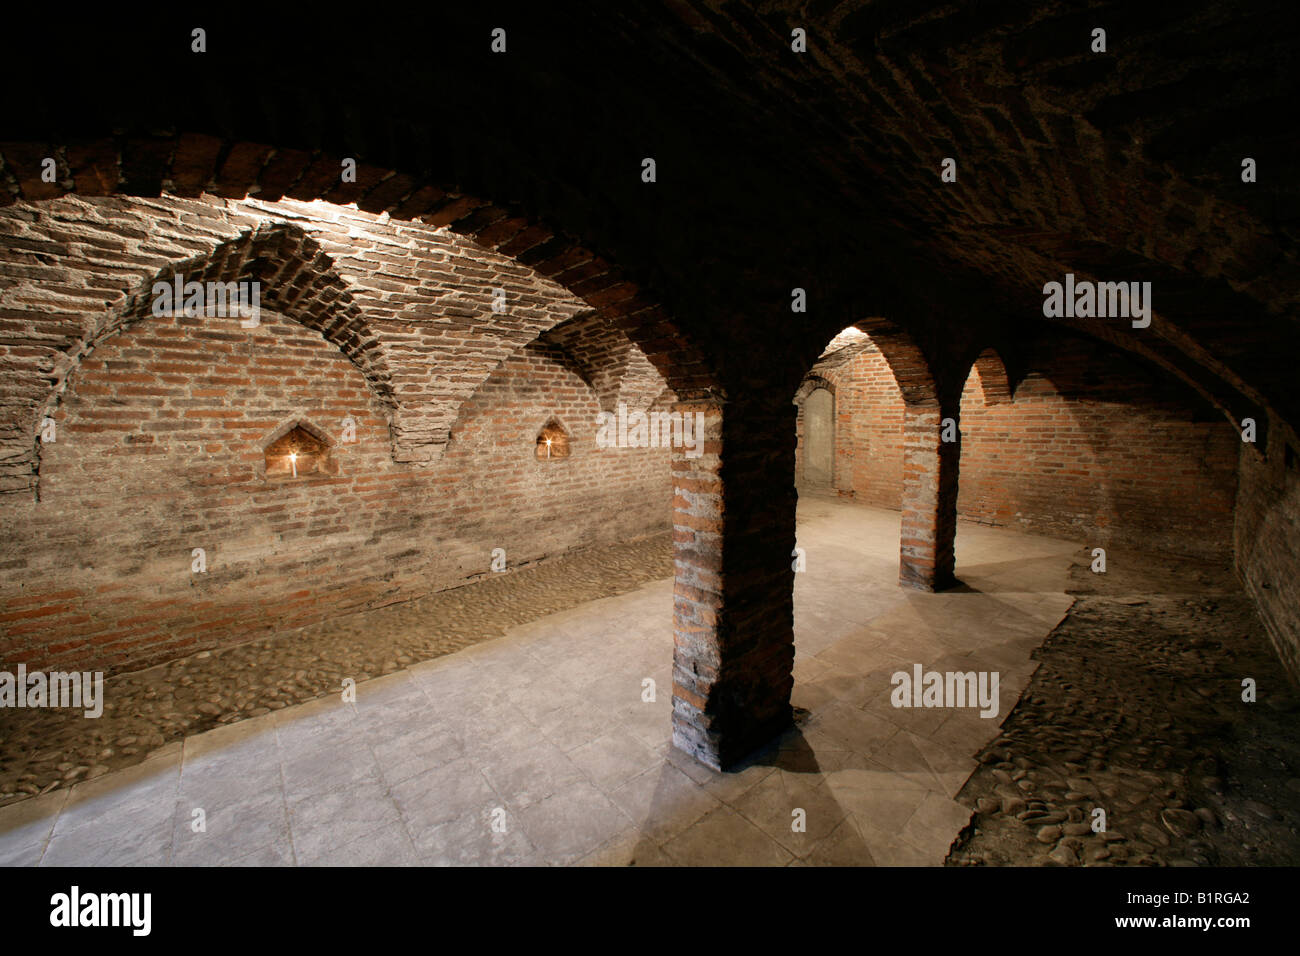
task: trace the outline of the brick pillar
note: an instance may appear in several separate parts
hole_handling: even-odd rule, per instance
[[[673,722],[673,744],[716,770],[727,768],[786,728],[791,722],[790,694],[793,686],[793,560],[796,494],[793,487],[796,407],[747,409],[734,405],[682,402],[674,410],[704,416],[706,441],[703,456],[692,458],[678,446],[671,452],[674,484],[675,632]]]
[[[904,450],[900,560],[900,585],[935,592],[954,585],[954,548],[956,527],[960,434],[951,442],[941,441],[943,418],[950,418],[959,426],[959,407],[955,402],[946,408],[935,402],[906,404],[904,416]]]

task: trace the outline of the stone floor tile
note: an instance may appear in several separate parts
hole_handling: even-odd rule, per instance
[[[21,850],[25,854],[32,845],[42,848],[52,833],[57,817],[66,804],[70,791],[61,789],[23,801],[0,808],[0,860]]]
[[[810,865],[822,867],[862,867],[879,865],[862,834],[861,828],[852,814],[847,814],[833,830],[815,845],[802,861]]]
[[[582,771],[554,744],[546,742],[526,747],[472,756],[492,788],[514,809],[518,810],[536,804],[561,791],[586,781]]]
[[[662,845],[663,852],[677,864],[692,866],[783,866],[793,858],[792,854],[751,822],[730,807],[719,807],[691,825],[675,837]]]
[[[339,867],[407,866],[420,866],[419,855],[405,827],[399,824],[382,827],[326,852],[313,861],[312,865]]]
[[[616,730],[568,752],[568,757],[598,789],[608,792],[617,789],[633,777],[659,764],[663,759],[661,755],[624,730]]]
[[[638,829],[629,828],[576,861],[575,866],[662,867],[674,865],[654,841]]]
[[[277,791],[265,793],[246,801],[226,805],[209,803],[192,806],[185,800],[178,801],[173,821],[172,864],[180,866],[224,865],[249,856],[266,845],[288,845],[289,835],[287,812],[283,796]],[[194,809],[203,809],[203,817],[196,818]],[[194,830],[199,819],[204,825],[201,831]]]
[[[465,756],[464,745],[452,729],[442,723],[428,723],[408,730],[404,733],[376,734],[372,737],[371,748],[383,778],[390,785],[399,783],[430,769],[448,764]]]
[[[627,830],[630,824],[629,817],[607,797],[589,783],[584,782],[570,787],[520,811],[518,817],[526,835],[540,857],[552,865],[565,865],[576,861],[619,834]]]
[[[490,810],[467,814],[424,832],[413,840],[422,865],[451,866],[540,866],[546,863],[532,845],[514,817],[507,812],[502,815]]]
[[[610,794],[611,799],[627,814],[635,825],[652,839],[661,844],[677,834],[709,812],[721,806],[720,802],[674,766],[666,763],[641,773]]]
[[[770,775],[732,805],[738,812],[796,856],[806,856],[823,840],[836,829],[848,814],[847,810],[835,800],[833,793],[825,787],[812,785],[799,776],[777,772]],[[797,817],[795,811],[802,811]]]
[[[341,846],[384,827],[400,825],[402,819],[396,803],[387,788],[377,783],[361,783],[342,788],[289,800],[288,819],[295,854],[299,864],[312,865]]]
[[[503,802],[489,784],[475,763],[466,757],[427,771],[390,786],[390,790],[402,819],[413,839],[418,842],[424,832],[464,816],[502,806]]]

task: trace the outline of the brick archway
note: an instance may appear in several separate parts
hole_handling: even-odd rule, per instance
[[[634,341],[681,399],[720,398],[722,391],[709,361],[657,302],[615,264],[560,231],[521,212],[405,172],[357,163],[354,182],[341,179],[344,157],[188,132],[150,140],[105,138],[71,144],[5,143],[0,149],[0,160],[17,189],[0,189],[0,205],[66,196],[173,196],[197,199],[205,193],[231,199],[324,201],[339,205],[355,203],[362,212],[446,228],[483,248],[511,258],[571,291]],[[45,157],[55,159],[56,183],[43,182],[41,174]]]
[[[900,584],[922,590],[940,590],[954,584],[954,556],[959,455],[959,441],[944,441],[944,436],[956,433],[960,410],[960,390],[941,389],[926,354],[904,328],[887,318],[875,317],[855,322],[855,327],[869,336],[889,365],[904,400],[904,449],[900,545]]]
[[[565,287],[636,344],[678,398],[673,411],[701,417],[701,455],[673,448],[675,574],[673,742],[715,769],[729,764],[789,724],[793,640],[788,559],[771,561],[793,547],[792,520],[787,540],[773,529],[771,495],[748,485],[763,463],[750,451],[773,432],[771,409],[745,410],[730,406],[709,358],[658,303],[613,263],[563,233],[512,210],[403,173],[358,164],[355,182],[340,182],[342,157],[224,141],[197,133],[149,142],[102,140],[55,148],[34,144],[5,144],[0,158],[19,189],[0,193],[0,204],[65,196],[173,196],[197,198],[207,193],[236,200],[255,195],[260,203],[287,199],[357,205],[364,212],[448,229],[487,250],[506,256]],[[44,156],[55,157],[59,183],[43,183],[38,173]],[[789,404],[776,427],[791,430],[793,408]],[[759,613],[771,601],[778,613]]]
[[[889,366],[902,395],[904,403],[909,406],[922,406],[938,404],[939,391],[930,361],[909,332],[896,322],[881,316],[856,321],[853,327],[868,335]]]
[[[124,288],[116,305],[62,323],[69,331],[58,349],[47,345],[39,362],[28,371],[32,380],[39,376],[47,388],[43,397],[24,411],[16,407],[10,414],[27,421],[27,428],[16,435],[8,458],[30,468],[28,488],[39,496],[41,442],[32,440],[44,420],[58,418],[63,398],[82,361],[107,339],[152,316],[155,284],[194,281],[233,287],[241,283],[257,282],[267,292],[262,304],[318,332],[356,366],[391,423],[395,408],[392,376],[384,356],[363,315],[340,276],[330,268],[319,244],[297,227],[283,223],[266,223],[239,231],[234,237],[217,242],[207,251],[179,260],[156,257],[161,264],[141,282]],[[40,307],[41,287],[32,286],[24,302]],[[59,295],[55,291],[45,309],[58,315]],[[103,269],[110,274],[119,267],[108,263]],[[44,324],[33,318],[34,328]]]
[[[986,406],[1013,401],[1013,396],[1006,367],[1001,357],[996,350],[990,347],[980,352],[971,365],[971,370],[977,375]]]
[[[818,374],[809,373],[800,385],[794,396],[793,403],[798,406],[814,391],[820,388],[829,391],[833,396],[836,392],[836,385],[834,381]]]

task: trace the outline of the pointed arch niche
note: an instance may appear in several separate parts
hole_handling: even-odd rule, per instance
[[[571,454],[570,435],[557,418],[552,417],[543,426],[537,435],[535,446],[535,454],[537,459],[544,461],[553,461],[568,458]]]
[[[301,479],[313,476],[330,476],[338,474],[338,464],[331,454],[333,443],[322,429],[304,420],[293,420],[277,428],[263,444],[265,477],[272,480]]]

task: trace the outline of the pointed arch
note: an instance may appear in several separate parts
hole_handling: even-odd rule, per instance
[[[540,460],[554,460],[567,458],[571,455],[572,447],[571,432],[557,415],[550,415],[537,433],[535,444],[535,455]]]
[[[891,320],[881,317],[872,317],[854,323],[854,327],[867,334],[885,359],[891,370],[902,394],[905,404],[909,406],[938,406],[939,399],[935,375],[925,354],[907,330]]]
[[[70,337],[62,350],[50,360],[49,389],[31,412],[30,434],[35,434],[42,420],[57,417],[69,385],[84,360],[105,340],[153,316],[155,284],[191,283],[259,283],[261,302],[278,313],[320,333],[359,369],[393,427],[395,407],[392,377],[377,337],[373,334],[342,277],[333,269],[332,261],[317,242],[296,226],[281,222],[268,222],[244,230],[233,238],[217,243],[212,249],[183,260],[169,262],[123,296],[116,306],[94,315],[79,336]],[[34,488],[39,499],[41,443],[33,442],[30,456]],[[395,452],[399,438],[393,428]]]
[[[998,352],[991,347],[983,350],[972,363],[971,370],[977,375],[984,398],[985,405],[991,405],[1011,402],[1013,397],[1006,366]]]
[[[502,205],[463,192],[459,187],[420,174],[358,162],[354,181],[341,182],[338,176],[342,155],[281,148],[271,144],[225,139],[199,132],[179,132],[145,142],[130,138],[98,138],[63,144],[6,142],[0,152],[0,166],[14,157],[54,155],[65,174],[54,184],[23,178],[14,190],[0,188],[0,206],[16,202],[48,200],[67,195],[171,196],[197,199],[209,193],[236,199],[256,197],[261,202],[322,200],[339,206],[354,203],[361,212],[447,229],[485,249],[510,258],[569,290],[629,336],[681,400],[712,401],[725,397],[710,357],[663,307],[620,267],[554,226],[529,215],[516,204]],[[27,162],[16,162],[14,167],[28,169]],[[139,176],[142,162],[150,175]]]

